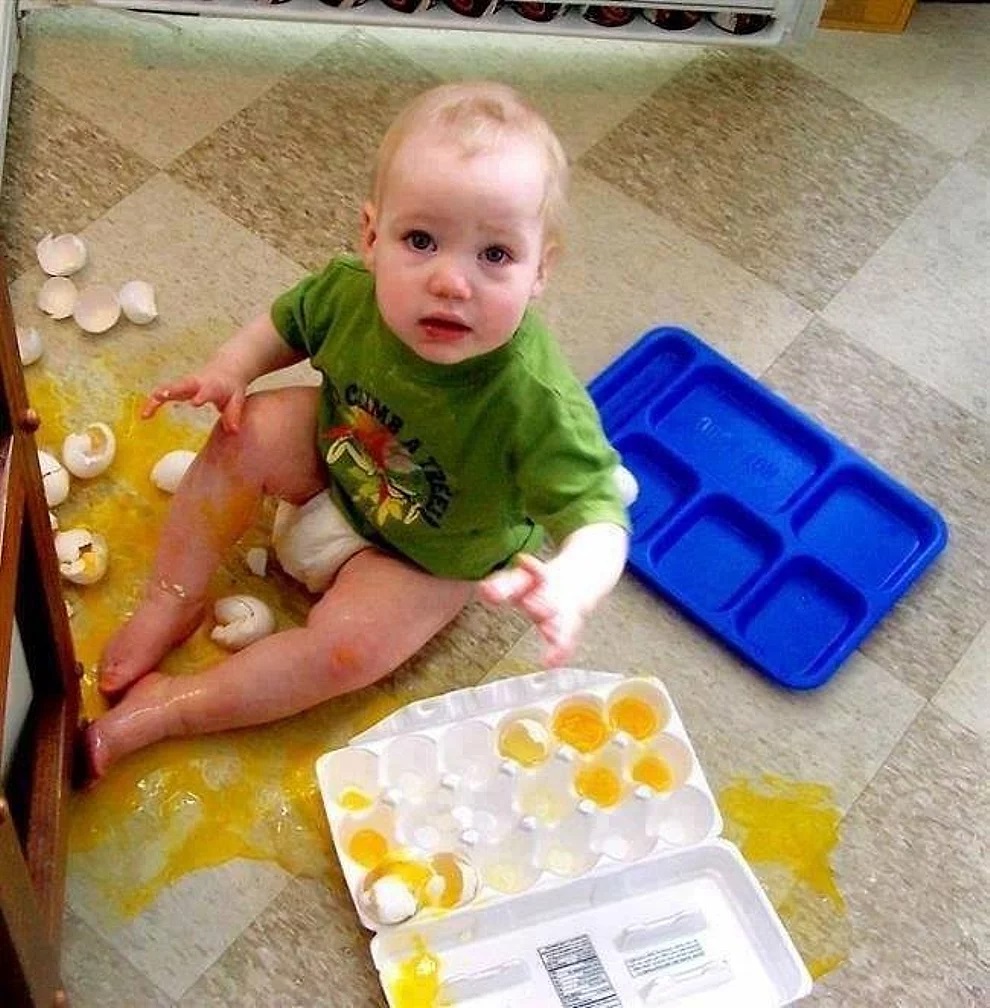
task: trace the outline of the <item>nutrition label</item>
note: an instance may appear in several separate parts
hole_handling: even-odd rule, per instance
[[[580,935],[538,949],[540,956],[564,1008],[622,1008],[622,1004],[588,935]]]

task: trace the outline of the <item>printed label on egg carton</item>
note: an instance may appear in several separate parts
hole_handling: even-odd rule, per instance
[[[492,905],[530,891],[553,888],[588,875],[603,875],[650,857],[697,844],[721,833],[721,816],[679,716],[665,688],[655,679],[564,669],[496,682],[411,704],[317,762],[317,774],[337,853],[361,920],[371,931],[464,908]]]

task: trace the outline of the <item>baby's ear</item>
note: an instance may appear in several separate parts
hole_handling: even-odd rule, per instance
[[[361,206],[361,257],[368,270],[373,272],[374,258],[374,246],[377,240],[377,215],[376,208],[370,201]]]
[[[534,299],[541,296],[560,255],[560,246],[556,243],[550,243],[544,248],[531,295]]]

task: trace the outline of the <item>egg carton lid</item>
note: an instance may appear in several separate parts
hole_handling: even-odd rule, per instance
[[[443,959],[440,1004],[480,1008],[643,1008],[676,1004],[685,1008],[773,1008],[790,1004],[810,994],[813,982],[797,950],[754,874],[735,845],[717,836],[691,846],[653,855],[626,866],[613,866],[561,884],[382,929],[371,940],[372,954],[391,1008],[409,1008],[392,1001],[389,978],[421,945]],[[613,686],[630,678],[621,673],[561,667],[466,688],[411,703],[350,740],[350,745],[373,743],[394,735],[429,729],[577,691]]]

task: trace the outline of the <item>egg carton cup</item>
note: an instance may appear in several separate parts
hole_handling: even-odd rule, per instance
[[[657,854],[689,846],[719,835],[723,826],[719,810],[674,703],[658,679],[563,668],[471,688],[413,703],[317,761],[317,776],[340,863],[361,922],[373,932],[388,926],[373,918],[361,896],[385,850],[390,858],[422,863],[439,854],[454,854],[477,873],[479,884],[459,906],[421,907],[414,919],[498,903],[523,892],[552,889],[590,873],[604,874]],[[635,697],[655,713],[656,727],[639,740],[622,731],[609,731],[603,743],[583,751],[557,740],[552,727],[555,716],[575,706],[586,713],[595,710],[606,724],[612,704],[626,697]],[[543,727],[540,738],[549,741],[545,758],[528,767],[499,750],[505,727],[522,722]],[[661,791],[634,778],[638,766],[656,759],[670,777]]]

